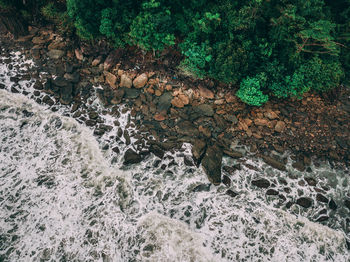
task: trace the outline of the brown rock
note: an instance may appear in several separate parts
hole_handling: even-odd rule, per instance
[[[43,39],[40,37],[33,37],[32,42],[33,44],[42,45],[40,44],[44,44],[48,41],[44,39]]]
[[[104,63],[104,70],[106,70],[106,71],[113,67],[117,62],[119,58],[122,54],[123,50],[122,49],[118,49],[113,51],[107,56],[107,57]]]
[[[165,87],[167,91],[171,91],[172,90],[172,86],[170,85],[166,85],[166,87]]]
[[[80,49],[75,49],[75,55],[78,60],[82,61],[84,58],[82,53]]]
[[[258,119],[254,119],[254,124],[257,126],[268,126],[269,121],[266,119],[262,119],[256,118]]]
[[[178,97],[182,102],[184,105],[188,105],[190,101],[188,96],[184,94],[179,94]]]
[[[164,121],[166,118],[167,117],[162,114],[156,114],[154,117],[155,120],[158,121]]]
[[[273,111],[272,110],[268,110],[264,115],[266,115],[264,116],[271,120],[277,119],[278,117],[278,115]]]
[[[64,49],[66,45],[66,43],[64,42],[55,41],[53,42],[50,44],[49,43],[48,50],[57,49]]]
[[[209,99],[213,99],[214,97],[214,93],[208,89],[201,86],[199,86],[199,93],[201,97]]]
[[[122,87],[131,88],[132,86],[132,80],[125,74],[124,73],[121,77],[120,87]]]
[[[236,102],[236,96],[233,94],[229,92],[229,94],[228,92],[225,96],[225,99],[227,103],[232,103]]]
[[[92,66],[96,66],[100,64],[102,60],[102,56],[101,55],[99,56],[92,61]]]
[[[115,89],[117,88],[116,85],[117,77],[113,74],[107,71],[104,72],[104,73],[106,77],[106,81],[111,87]]]
[[[162,93],[161,91],[157,89],[155,92],[155,95],[159,97],[160,95],[161,97]]]
[[[147,74],[144,73],[140,75],[134,79],[133,84],[135,88],[140,88],[144,87],[148,80]]]
[[[283,121],[279,121],[276,123],[275,130],[277,132],[283,132],[285,128],[285,123]]]
[[[184,106],[184,104],[180,98],[176,97],[172,99],[171,104],[176,107],[181,108],[185,107]]]
[[[205,136],[209,138],[211,137],[211,130],[210,132],[209,128],[203,127],[201,124],[199,127],[199,132],[200,132]]]

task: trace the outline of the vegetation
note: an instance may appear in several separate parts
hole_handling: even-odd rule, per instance
[[[90,40],[106,37],[117,46],[136,45],[145,50],[157,51],[179,43],[176,47],[185,56],[180,67],[199,77],[211,77],[240,87],[236,95],[247,104],[259,106],[266,102],[271,95],[280,98],[296,97],[301,98],[306,91],[325,92],[337,86],[350,77],[344,73],[350,71],[350,0],[234,0],[215,1],[211,0],[178,0],[174,1],[156,0],[68,0],[64,1],[32,0],[31,6],[38,6],[46,18],[56,23],[64,24],[63,29],[73,24],[79,37]],[[23,9],[23,1],[0,0],[0,7],[4,8],[14,3],[18,8]]]

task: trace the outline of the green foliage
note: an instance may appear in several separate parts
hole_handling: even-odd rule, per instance
[[[74,30],[74,26],[72,21],[65,10],[60,10],[56,3],[52,2],[50,2],[41,8],[41,13],[45,19],[54,23],[61,34],[71,34]]]
[[[260,106],[268,101],[268,96],[264,94],[261,90],[264,83],[265,82],[264,75],[260,75],[252,78],[248,77],[244,79],[243,80],[240,85],[240,87],[236,94],[244,103],[255,106]]]
[[[175,37],[171,30],[172,24],[171,13],[169,9],[161,6],[160,3],[154,0],[151,0],[142,4],[142,10],[138,16],[134,19],[131,25],[130,30],[129,36],[131,37],[131,43],[135,44],[145,50],[162,50],[166,46],[175,45]]]

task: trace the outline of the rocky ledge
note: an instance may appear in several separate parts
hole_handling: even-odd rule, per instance
[[[213,185],[222,183],[221,164],[224,155],[234,158],[241,158],[246,153],[257,154],[269,165],[280,170],[285,170],[286,159],[279,159],[276,154],[289,150],[295,155],[293,167],[301,171],[306,170],[310,164],[312,155],[336,163],[348,165],[350,148],[350,90],[342,85],[334,93],[321,96],[317,94],[308,94],[301,100],[289,100],[285,101],[273,100],[258,108],[245,105],[235,95],[235,90],[228,86],[208,79],[200,80],[189,77],[174,69],[180,56],[171,50],[164,51],[160,58],[156,59],[149,54],[144,55],[134,48],[112,50],[104,40],[92,45],[85,43],[72,41],[57,34],[50,27],[42,28],[29,27],[29,34],[15,40],[15,45],[20,46],[26,54],[35,60],[40,69],[32,74],[38,78],[40,71],[50,72],[42,82],[38,80],[34,87],[38,96],[43,91],[46,95],[42,99],[38,98],[38,102],[52,106],[56,103],[72,106],[72,112],[74,117],[95,129],[95,135],[100,136],[113,129],[99,122],[99,115],[95,112],[85,112],[83,107],[95,86],[100,86],[97,92],[98,97],[106,107],[117,107],[122,104],[128,104],[138,129],[149,132],[154,139],[145,138],[147,143],[141,141],[137,151],[128,150],[125,154],[125,164],[141,162],[146,151],[162,158],[165,152],[180,147],[181,143],[188,142],[192,144],[193,160],[187,161],[199,166],[201,162],[203,167]],[[3,48],[13,49],[14,42],[2,38]],[[121,129],[117,136],[123,136],[130,144],[130,136]],[[248,145],[249,151],[243,150],[239,145]],[[14,86],[12,92],[20,92]]]

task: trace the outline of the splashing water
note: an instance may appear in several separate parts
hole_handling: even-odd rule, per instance
[[[262,191],[252,189],[250,181],[253,177],[263,174],[277,177],[285,175],[268,167],[258,160],[246,160],[259,171],[253,171],[245,167],[232,177],[232,188],[240,194],[234,198],[227,195],[225,186],[211,186],[199,193],[193,188],[208,181],[201,170],[184,165],[183,155],[190,155],[190,145],[184,144],[183,152],[167,153],[164,163],[168,165],[172,157],[176,164],[170,165],[164,170],[155,166],[156,156],[149,156],[141,164],[122,168],[122,159],[114,160],[111,149],[101,150],[105,135],[99,141],[93,136],[93,132],[70,117],[63,117],[61,111],[54,113],[22,95],[0,90],[0,209],[0,260],[7,261],[348,261],[350,257],[346,247],[344,232],[311,221],[312,211],[297,210],[294,214],[275,207],[276,199],[268,200]],[[0,69],[0,81],[10,86],[8,68],[3,65]],[[334,172],[328,167],[322,167],[314,173]],[[20,84],[30,92],[32,86],[29,81]],[[340,186],[333,191],[335,196],[345,189]],[[224,159],[225,164],[233,164],[231,159]],[[335,223],[333,228],[342,229],[341,225]],[[18,53],[12,59],[23,59]],[[343,176],[339,170],[339,178]]]

